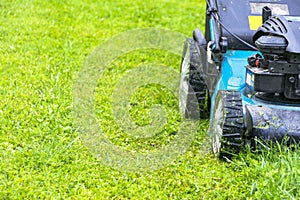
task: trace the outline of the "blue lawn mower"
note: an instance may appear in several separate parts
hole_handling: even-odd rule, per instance
[[[210,115],[210,122],[209,135],[211,136],[213,153],[218,157],[229,157],[238,153],[248,144],[255,149],[255,142],[257,138],[267,142],[280,142],[284,141],[288,144],[300,142],[300,0],[234,0],[230,1],[224,0],[207,0],[205,35],[199,29],[193,30],[193,38],[188,38],[184,45],[182,62],[179,95],[179,106],[184,117],[194,119],[204,118]]]

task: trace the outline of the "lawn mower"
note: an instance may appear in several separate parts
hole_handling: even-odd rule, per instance
[[[193,30],[193,38],[189,38],[185,41],[182,58],[179,92],[179,108],[185,118],[198,119],[210,116],[210,125],[208,133],[211,137],[213,153],[218,157],[227,157],[238,154],[245,146],[249,145],[255,149],[255,141],[276,142],[289,144],[300,142],[300,0],[294,0],[207,0],[205,34],[198,29]]]

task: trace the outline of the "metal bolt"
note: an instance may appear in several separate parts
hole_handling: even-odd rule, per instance
[[[295,78],[293,77],[289,77],[289,81],[290,83],[294,83],[295,82]]]

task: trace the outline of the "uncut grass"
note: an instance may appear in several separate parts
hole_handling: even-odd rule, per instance
[[[167,113],[167,119],[163,128],[156,133],[154,138],[136,138],[126,134],[126,131],[120,129],[116,123],[114,123],[114,118],[111,112],[112,97],[113,95],[115,85],[121,80],[125,72],[136,67],[143,66],[152,65],[157,62],[159,66],[164,66],[179,67],[173,63],[180,63],[180,56],[176,56],[162,51],[148,49],[150,50],[139,50],[135,52],[132,52],[118,59],[112,66],[108,68],[99,81],[96,99],[96,109],[98,111],[98,118],[102,129],[106,134],[110,140],[125,148],[133,149],[138,151],[142,149],[149,150],[153,150],[169,143],[176,134],[181,120],[180,114],[178,111],[178,102],[177,97],[166,88],[156,85],[148,85],[142,86],[128,99],[131,106],[129,112],[132,119],[138,126],[148,126],[151,122],[151,118],[149,118],[149,111],[151,110],[151,106],[158,104],[163,105]]]
[[[173,163],[160,170],[142,174],[120,172],[102,164],[92,156],[79,138],[72,120],[72,86],[77,74],[89,53],[104,41],[116,34],[136,28],[151,27],[165,28],[189,35],[196,26],[203,29],[205,5],[203,1],[139,1],[64,1],[22,1],[4,1],[0,3],[1,12],[0,39],[1,43],[0,54],[1,65],[0,70],[1,79],[0,86],[0,199],[7,199],[69,199],[101,199],[106,198],[125,199],[166,198],[207,199],[284,199],[299,198],[299,150],[275,149],[268,150],[265,154],[246,154],[230,163],[220,162],[209,153],[205,139],[208,124],[207,120],[201,121],[196,138],[188,152]],[[97,102],[104,105],[105,113],[97,113],[98,120],[106,127],[108,137],[116,144],[128,149],[153,149],[167,143],[177,129],[178,115],[172,116],[164,131],[148,141],[141,141],[130,138],[115,125],[109,112],[111,87],[129,69],[141,63],[160,62],[179,70],[179,60],[176,56],[157,51],[150,54],[144,51],[125,56],[113,64],[120,66],[119,70],[112,66],[105,74],[105,81],[99,83],[99,90],[104,90],[105,95],[98,94]],[[150,105],[159,102],[165,103],[169,113],[177,113],[177,100],[163,88],[149,87],[140,90],[130,99],[138,105],[131,111],[134,119],[142,124],[147,124],[151,119],[141,117]],[[143,96],[141,93],[148,93],[157,98],[147,99],[145,105],[139,103]]]

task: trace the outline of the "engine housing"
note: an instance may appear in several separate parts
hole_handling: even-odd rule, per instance
[[[257,92],[257,96],[269,100],[290,101],[298,103],[300,102],[300,42],[299,38],[300,32],[300,17],[280,16],[275,16],[265,21],[265,23],[258,29],[253,38],[254,42],[258,49],[262,53],[251,56],[247,59],[249,64],[246,68],[246,84],[252,91]]]

